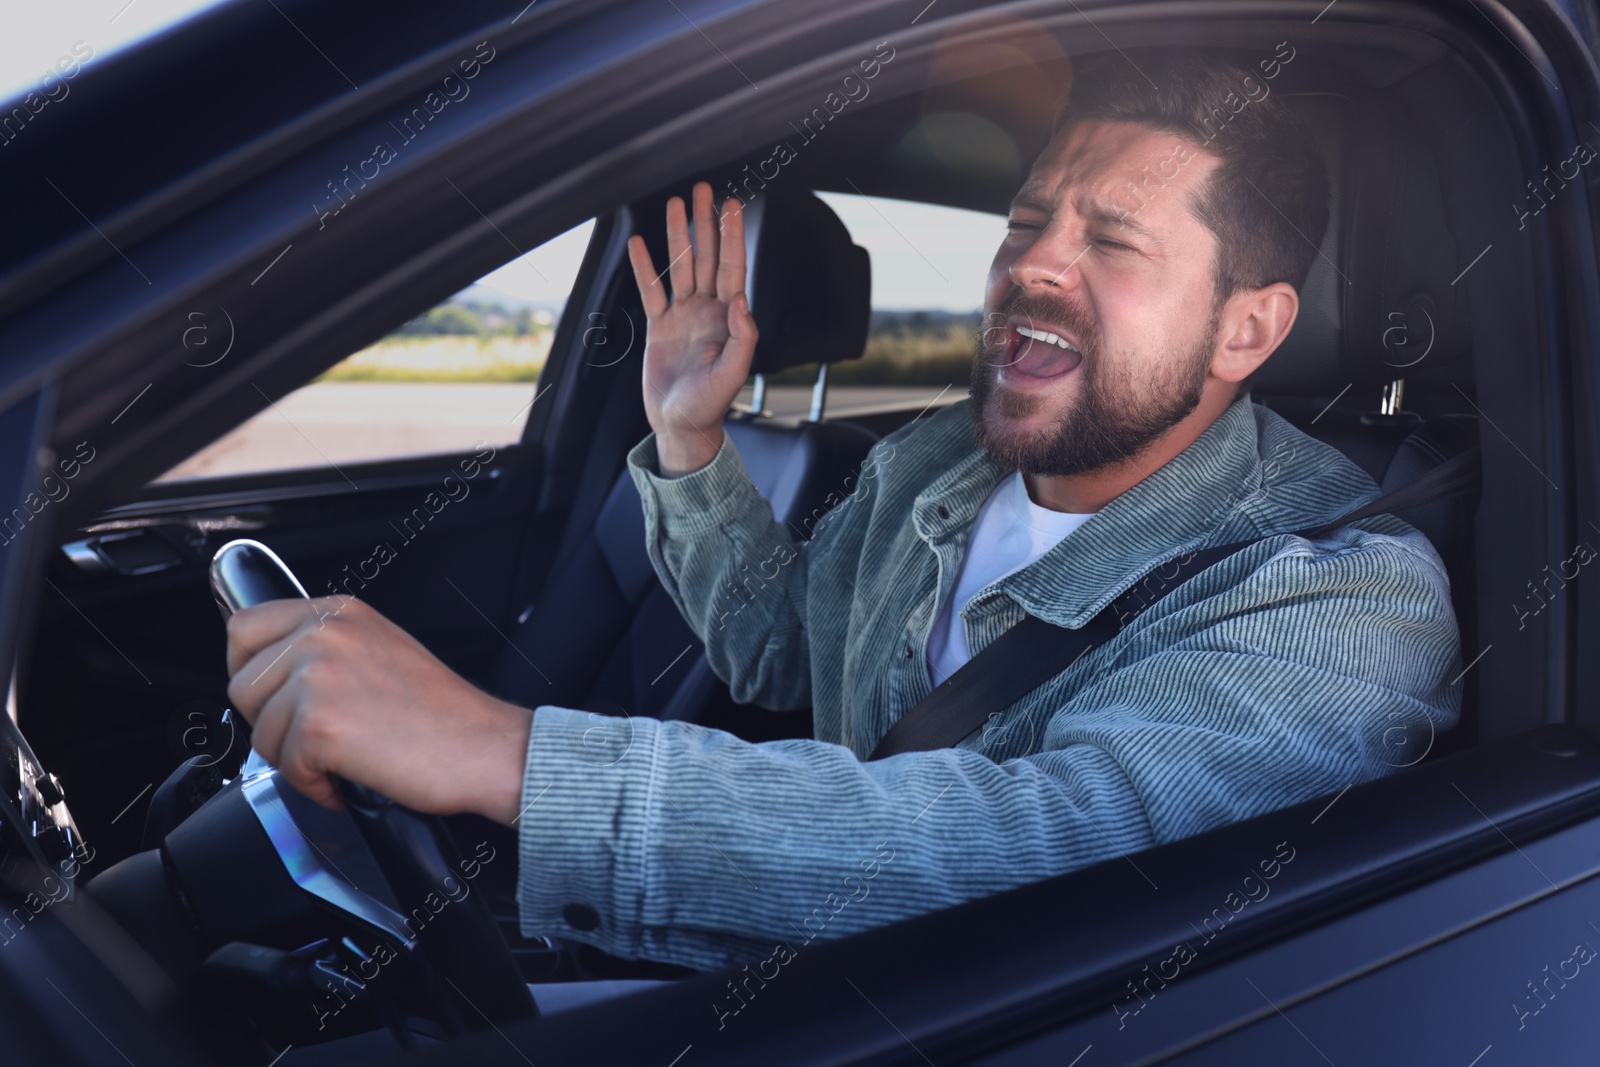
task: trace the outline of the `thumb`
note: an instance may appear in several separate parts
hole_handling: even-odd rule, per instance
[[[740,291],[729,304],[728,327],[731,336],[724,349],[724,358],[733,357],[747,367],[753,356],[753,352],[760,334],[749,308],[747,296]]]

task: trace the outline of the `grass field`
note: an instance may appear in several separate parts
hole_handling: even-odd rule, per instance
[[[976,337],[973,326],[953,322],[905,332],[874,332],[870,334],[861,359],[837,364],[830,368],[829,383],[836,385],[963,385],[968,384]],[[770,377],[771,384],[808,384],[816,378],[816,367],[812,365],[792,368]]]
[[[317,377],[314,382],[344,381],[530,382],[536,380],[547,358],[553,332],[547,329],[520,336],[391,336],[352,355]]]

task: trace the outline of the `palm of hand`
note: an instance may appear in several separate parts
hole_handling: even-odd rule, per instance
[[[742,204],[733,198],[726,203],[719,226],[707,182],[695,185],[694,246],[690,245],[689,224],[682,199],[674,196],[667,203],[667,228],[671,301],[641,237],[631,237],[627,246],[648,321],[643,378],[645,408],[652,427],[660,436],[701,437],[709,446],[715,433],[720,438],[720,422],[748,375],[758,334],[744,293],[745,261]]]

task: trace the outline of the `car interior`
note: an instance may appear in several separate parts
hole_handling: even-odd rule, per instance
[[[754,741],[810,736],[809,715],[736,704],[658,580],[645,551],[641,505],[624,456],[647,432],[639,381],[644,316],[622,247],[630,233],[643,233],[657,264],[665,264],[664,202],[704,178],[718,191],[741,186],[795,111],[774,108],[739,125],[732,151],[685,148],[573,207],[597,219],[521,438],[485,461],[469,502],[443,512],[394,562],[350,587],[351,568],[467,454],[404,456],[355,465],[143,482],[89,520],[56,531],[13,699],[18,725],[68,797],[79,834],[94,846],[87,891],[148,950],[177,986],[258,990],[266,979],[216,954],[228,942],[254,943],[283,956],[329,934],[317,909],[268,904],[277,884],[242,857],[229,873],[162,849],[239,770],[227,708],[223,626],[206,584],[212,553],[237,536],[269,544],[315,596],[336,586],[358,593],[485,691],[532,708],[549,703],[611,716],[652,716],[711,725]],[[1550,637],[1524,630],[1505,605],[1540,586],[1549,552],[1539,447],[1552,414],[1523,382],[1555,376],[1530,338],[1549,336],[1548,247],[1514,228],[1505,203],[1523,196],[1515,165],[1527,139],[1462,56],[1420,31],[1365,34],[1353,25],[1316,37],[1264,20],[1198,27],[1185,40],[1214,47],[1251,69],[1286,39],[1296,51],[1272,85],[1304,120],[1327,161],[1333,201],[1290,338],[1247,383],[1253,399],[1351,459],[1386,492],[1481,446],[1481,490],[1395,513],[1425,533],[1445,562],[1460,631],[1466,695],[1457,729],[1413,742],[1387,786],[1394,800],[1431,764],[1543,724],[1551,713]],[[1051,30],[1048,18],[886,65],[870,96],[833,119],[751,203],[749,292],[759,328],[755,410],[731,410],[724,424],[755,485],[799,541],[852,485],[872,443],[927,412],[923,403],[829,416],[827,369],[862,357],[868,334],[875,266],[819,192],[849,193],[1004,214],[1075,66],[1115,52],[1088,30]],[[485,865],[485,895],[525,982],[592,979],[689,977],[687,967],[615,958],[577,941],[521,935],[516,918],[514,862]],[[459,257],[427,285],[394,290],[336,345],[321,340],[283,364],[300,383],[473,281],[486,259],[511,260],[519,249],[475,231],[476,261]],[[809,415],[763,415],[759,398],[766,377],[800,366],[818,373]],[[464,852],[481,840],[514,857],[515,834],[473,816],[444,820]],[[593,322],[637,330],[629,355],[612,363],[589,359]],[[236,900],[252,914],[193,930],[163,898],[179,894],[205,916]],[[262,1034],[307,1046],[328,1039],[307,1024],[273,1021],[266,1007],[251,1019]],[[158,453],[163,470],[217,438],[223,414]],[[393,1021],[363,1007],[331,1028],[343,1037]],[[226,415],[231,427],[267,404],[244,384]],[[1123,60],[1156,62],[1129,26]],[[1168,44],[1170,31],[1148,26],[1145,46]],[[478,214],[459,213],[458,231],[482,229]],[[61,406],[91,386],[68,378]]]

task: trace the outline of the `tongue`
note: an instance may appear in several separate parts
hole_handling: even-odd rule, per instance
[[[1013,365],[1014,369],[1023,374],[1036,377],[1052,377],[1074,369],[1082,360],[1081,354],[1063,349],[1056,345],[1024,337],[1022,346]]]

